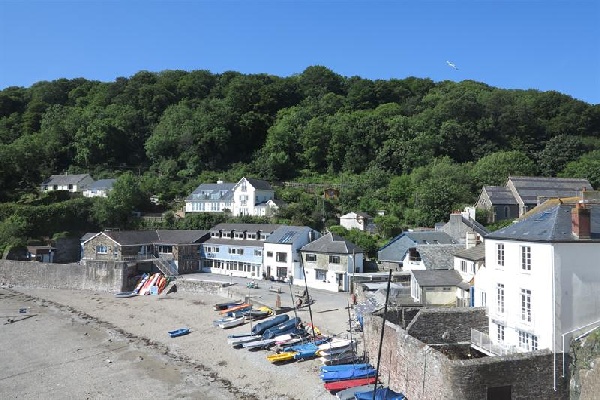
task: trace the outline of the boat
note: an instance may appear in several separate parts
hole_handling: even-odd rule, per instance
[[[243,304],[242,300],[235,300],[237,301],[232,301],[220,303],[218,303],[214,305],[214,309],[217,311],[219,311],[232,307],[242,304]]]
[[[171,338],[173,338],[189,334],[190,332],[189,328],[181,328],[176,330],[170,331],[167,333],[169,334]]]
[[[322,362],[323,366],[334,366],[344,364],[348,364],[357,361],[357,356],[353,353],[343,353],[335,356],[325,357],[321,357],[318,359]]]
[[[251,330],[252,334],[258,335],[262,335],[266,330],[272,327],[276,326],[289,320],[289,316],[286,314],[281,314],[269,319],[256,324]]]
[[[373,368],[372,364],[366,363],[358,363],[356,364],[343,364],[332,366],[321,366],[320,371],[321,372],[332,372],[345,370],[350,369],[358,369]]]
[[[242,303],[240,304],[231,306],[231,307],[226,308],[219,311],[221,315],[227,315],[228,313],[244,309],[248,309],[252,307],[252,305],[247,303]]]
[[[137,296],[137,293],[133,291],[128,291],[130,292],[120,292],[115,294],[115,297],[120,298],[128,298]]]
[[[336,396],[338,400],[354,400],[355,398],[355,394],[358,393],[367,391],[374,390],[375,386],[374,384],[369,384],[367,385],[353,387],[337,392]]]
[[[239,346],[243,344],[244,343],[258,340],[262,340],[262,337],[259,335],[252,335],[250,336],[246,336],[234,338],[228,338],[228,344],[235,346]]]
[[[325,351],[331,351],[335,349],[342,349],[347,347],[353,345],[353,341],[349,339],[345,339],[335,338],[321,345],[320,345],[318,350]]]
[[[247,321],[248,320],[257,320],[265,318],[272,314],[271,313],[271,312],[263,310],[258,309],[256,310],[250,310],[243,314]]]
[[[355,394],[355,399],[360,400],[369,400],[373,399],[380,400],[405,400],[406,398],[402,393],[398,393],[386,387],[380,388],[357,392]]]
[[[297,328],[301,321],[299,317],[288,319],[288,320],[278,325],[271,327],[264,331],[262,335],[264,339],[268,339],[284,334],[290,334],[298,330]]]
[[[226,316],[219,319],[213,321],[213,326],[220,326],[221,323],[225,323],[236,319],[236,317],[230,316]]]
[[[283,334],[285,335],[282,335],[271,338],[245,343],[242,345],[244,348],[253,349],[259,349],[271,347],[273,345],[278,341],[279,341],[283,340],[287,338],[291,338],[291,335],[287,334]]]
[[[284,362],[290,361],[294,360],[294,356],[297,352],[281,352],[283,353],[278,353],[269,355],[267,356],[267,360],[273,363]]]
[[[230,320],[228,321],[224,321],[218,324],[219,328],[225,329],[235,327],[241,325],[245,323],[245,319],[242,315],[242,317],[238,317]]]
[[[331,392],[337,392],[348,388],[370,384],[374,384],[376,381],[376,377],[369,377],[367,378],[351,379],[338,381],[328,382],[324,384],[325,389]]]
[[[362,378],[375,377],[378,371],[374,368],[368,368],[366,369],[349,369],[340,371],[324,372],[320,374],[320,378],[325,382],[328,382],[341,380],[356,379]]]

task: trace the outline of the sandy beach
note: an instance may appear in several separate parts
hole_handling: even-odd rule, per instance
[[[3,398],[24,399],[105,399],[121,397],[133,399],[287,399],[334,399],[324,388],[319,378],[320,361],[310,360],[275,366],[265,359],[270,352],[235,349],[227,344],[227,334],[250,332],[250,325],[244,325],[226,331],[212,325],[212,321],[219,317],[213,305],[227,299],[214,294],[177,292],[159,296],[138,296],[131,298],[117,298],[111,293],[69,290],[2,287],[0,291],[0,342],[3,348],[0,375],[0,392]],[[333,322],[330,330],[338,330],[346,310],[337,310],[337,316],[314,313],[321,316],[320,323],[327,332],[327,319]],[[190,327],[190,335],[172,338],[166,332],[183,327]]]

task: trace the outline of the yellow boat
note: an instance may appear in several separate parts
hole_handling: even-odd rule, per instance
[[[297,352],[281,352],[283,353],[278,353],[270,355],[267,356],[267,360],[273,363],[287,361],[293,360],[296,353]]]

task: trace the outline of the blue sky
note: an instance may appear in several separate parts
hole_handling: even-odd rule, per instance
[[[592,104],[600,104],[600,1],[594,0],[477,0],[432,1],[424,0],[355,1],[351,0],[275,1],[200,1],[85,1],[30,1],[0,0],[0,90],[9,86],[29,86],[37,81],[81,77],[92,80],[112,81],[121,76],[128,77],[141,70],[157,72],[168,69],[194,70],[202,69],[217,73],[230,70],[245,73],[265,73],[281,76],[297,75],[310,65],[322,65],[343,76],[359,76],[370,79],[402,79],[412,76],[440,81],[447,80],[460,81],[470,79],[501,88],[555,90]],[[454,71],[445,61],[452,61],[459,69]]]

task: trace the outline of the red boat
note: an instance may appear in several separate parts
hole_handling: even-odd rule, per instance
[[[343,380],[333,382],[329,382],[324,384],[325,389],[331,392],[335,392],[353,387],[361,386],[364,385],[373,384],[377,381],[375,377],[371,377],[365,378]]]

